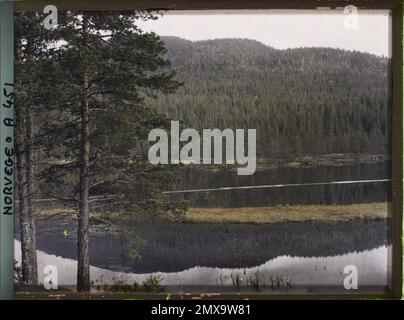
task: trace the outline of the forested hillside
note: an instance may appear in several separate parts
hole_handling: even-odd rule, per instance
[[[151,104],[174,120],[182,120],[185,127],[201,128],[257,128],[257,153],[261,156],[277,157],[331,153],[365,153],[369,154],[386,153],[388,146],[389,125],[388,120],[390,87],[389,68],[389,60],[368,54],[325,48],[309,48],[277,50],[254,40],[240,39],[223,39],[193,42],[174,37],[161,37],[168,50],[167,55],[177,73],[177,79],[185,83],[175,94],[158,96]]]

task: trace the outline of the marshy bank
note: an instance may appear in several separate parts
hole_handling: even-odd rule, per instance
[[[360,219],[386,219],[390,217],[389,207],[389,203],[368,203],[364,204],[340,205],[333,206],[321,205],[304,205],[261,207],[227,208],[190,208],[186,213],[186,221],[197,223],[237,223],[260,224],[285,223],[290,222],[327,222],[350,221]]]

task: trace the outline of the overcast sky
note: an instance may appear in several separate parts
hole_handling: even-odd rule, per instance
[[[356,29],[345,28],[353,25],[355,18],[347,17],[342,10],[304,10],[305,13],[287,10],[263,10],[251,12],[239,11],[171,11],[164,13],[164,16],[155,21],[142,22],[139,26],[145,31],[153,31],[162,36],[176,36],[194,41],[221,38],[243,38],[254,39],[273,47],[280,49],[302,47],[329,47],[366,52],[378,55],[391,56],[390,40],[391,36],[391,14],[386,10],[358,11]]]

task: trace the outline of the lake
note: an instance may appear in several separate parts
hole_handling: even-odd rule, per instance
[[[152,217],[141,219],[126,226],[131,229],[131,235],[135,235],[145,241],[144,245],[139,247],[139,259],[131,260],[128,254],[129,242],[127,236],[101,232],[97,226],[92,226],[90,234],[90,263],[100,274],[131,275],[132,279],[152,273],[163,273],[166,278],[166,285],[181,286],[181,280],[185,285],[194,286],[230,285],[232,272],[244,272],[254,274],[257,269],[266,270],[262,276],[268,280],[277,273],[292,275],[298,285],[336,285],[343,275],[341,270],[334,274],[335,268],[350,260],[362,265],[367,275],[361,278],[362,284],[386,288],[389,282],[390,220],[381,219],[334,222],[303,222],[259,225],[241,224],[171,223]],[[238,190],[184,194],[195,205],[209,207],[219,206],[223,207],[262,206],[284,204],[341,204],[388,201],[388,185],[384,183],[299,187],[252,191]],[[253,177],[239,177],[232,171],[211,171],[183,168],[181,183],[178,190],[227,186],[297,183],[350,180],[387,179],[387,164],[380,164],[313,168],[288,168],[258,171]],[[47,257],[56,257],[70,263],[77,258],[76,221],[66,218],[62,220],[46,220],[37,222],[37,248]],[[316,268],[315,276],[321,273],[322,277],[314,277],[312,268]],[[18,223],[16,223],[16,238],[19,238]],[[64,230],[69,230],[69,235],[65,237]],[[66,281],[75,282],[74,277]],[[321,264],[322,271],[317,270]]]
[[[253,267],[280,256],[313,257],[322,257],[339,255],[351,252],[369,250],[389,244],[390,234],[389,220],[378,220],[330,223],[286,223],[270,225],[170,223],[154,220],[142,222],[133,227],[133,232],[148,242],[139,250],[140,258],[134,261],[129,261],[126,250],[127,246],[127,239],[122,236],[102,233],[93,228],[90,238],[90,261],[92,265],[112,270],[119,271],[144,273],[161,271],[166,272],[176,272],[197,266],[209,267],[232,268]],[[67,258],[76,259],[76,224],[72,221],[48,221],[37,222],[38,249],[48,253]],[[63,232],[66,228],[71,233],[66,238]]]
[[[379,202],[386,202],[389,198],[388,182],[368,183],[335,185],[319,185],[313,186],[309,185],[288,187],[236,190],[227,190],[204,192],[196,192],[171,195],[174,197],[189,200],[193,206],[202,207],[257,207],[262,206],[306,204],[321,204],[328,205]],[[175,190],[202,189],[209,188],[291,184],[300,184],[324,182],[339,181],[370,180],[387,179],[389,176],[388,161],[372,164],[363,164],[339,166],[327,166],[311,168],[284,168],[260,170],[250,176],[238,176],[235,170],[215,170],[203,169],[203,166],[192,166],[180,168],[179,183]]]
[[[120,236],[104,235],[95,232],[91,233],[90,249],[91,277],[93,281],[101,281],[105,284],[142,282],[152,274],[162,277],[161,284],[170,292],[186,291],[191,292],[260,291],[277,292],[287,290],[301,292],[334,292],[343,291],[344,267],[351,264],[358,268],[359,290],[363,292],[384,292],[391,283],[390,267],[391,251],[388,239],[390,235],[389,221],[377,220],[329,224],[323,223],[301,223],[264,226],[230,225],[224,226],[192,225],[140,225],[139,230],[148,241],[145,247],[140,250],[141,259],[129,263],[126,258],[124,241]],[[76,238],[74,226],[66,222],[62,224],[39,223],[38,231],[39,238],[38,245],[39,280],[45,276],[40,272],[46,264],[51,264],[57,266],[61,285],[75,285],[77,265],[76,260]],[[66,239],[61,228],[71,228],[71,235]],[[251,279],[259,279],[259,288],[251,286]],[[281,279],[282,287],[274,287],[274,279]],[[285,281],[290,281],[292,286],[288,288],[283,287]],[[15,258],[19,259],[19,247],[17,242]],[[239,277],[239,285],[235,285],[235,277]]]

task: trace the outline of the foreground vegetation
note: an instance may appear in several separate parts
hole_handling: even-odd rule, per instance
[[[186,214],[186,221],[198,223],[241,223],[260,224],[273,223],[296,222],[312,221],[321,222],[329,222],[344,221],[358,219],[384,219],[389,217],[388,203],[369,203],[367,204],[337,205],[336,206],[322,205],[304,205],[284,206],[262,207],[226,208],[190,208]]]

